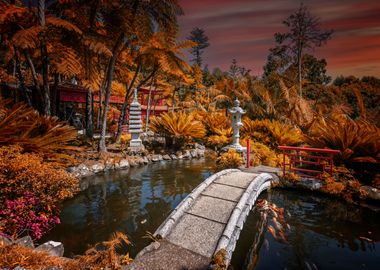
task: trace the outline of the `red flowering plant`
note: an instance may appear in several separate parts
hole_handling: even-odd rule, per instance
[[[21,147],[17,146],[0,147],[0,233],[16,238],[26,235],[29,235],[35,239],[41,238],[50,228],[59,222],[59,204],[64,200],[73,196],[78,188],[78,183],[76,179],[62,169],[51,163],[45,163],[39,154],[23,153]]]
[[[38,239],[42,237],[50,228],[56,224],[60,223],[59,217],[55,215],[50,215],[40,211],[40,202],[39,198],[35,196],[32,192],[25,192],[24,196],[12,201],[13,200],[5,200],[5,208],[0,211],[0,220],[2,220],[2,226],[6,228],[6,231],[12,231],[14,235],[23,235],[28,234],[34,239]]]

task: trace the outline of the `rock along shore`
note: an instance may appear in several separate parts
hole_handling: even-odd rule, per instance
[[[163,161],[188,159],[197,159],[201,158],[205,156],[205,148],[203,145],[195,144],[193,149],[178,151],[174,153],[154,154],[146,154],[145,152],[137,153],[132,154],[125,157],[119,157],[115,156],[100,160],[87,160],[77,166],[68,168],[67,171],[75,176],[75,177],[80,178],[91,176],[100,173],[106,172],[111,170],[126,169],[130,167],[134,167],[144,165],[151,163]]]

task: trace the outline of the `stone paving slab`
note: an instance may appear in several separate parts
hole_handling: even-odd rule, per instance
[[[206,257],[211,258],[213,254],[219,239],[223,232],[225,225],[214,221],[209,220],[189,214],[185,214],[177,225],[173,229],[167,237],[168,240],[172,243],[195,252],[201,255]]]
[[[222,223],[227,223],[234,208],[236,203],[228,201],[221,199],[204,196],[201,195],[196,201],[190,209],[188,213],[203,217],[208,219]]]
[[[208,187],[202,194],[202,195],[206,195],[218,198],[225,199],[233,201],[238,202],[243,193],[244,193],[245,189],[236,187],[233,187],[221,184],[214,183]]]
[[[233,173],[233,175],[226,175],[221,177],[214,181],[217,183],[229,185],[242,188],[247,188],[248,186],[254,178],[254,176],[257,176],[258,174],[247,173],[243,172],[235,172],[237,173]]]
[[[195,253],[189,250],[173,244],[165,240],[161,240],[159,248],[150,252],[146,253],[142,256],[138,256],[132,263],[126,266],[123,266],[122,270],[182,270],[186,269],[191,270],[205,270],[209,269],[209,265],[210,259]]]
[[[260,166],[253,167],[246,169],[248,168],[240,168],[241,170],[245,172],[256,173],[270,173],[275,174],[279,176],[282,176],[282,168],[270,167],[271,166],[258,165]]]

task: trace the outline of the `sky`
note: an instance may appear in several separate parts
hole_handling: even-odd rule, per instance
[[[179,17],[180,33],[180,38],[184,40],[195,26],[204,29],[206,34],[209,38],[210,45],[204,52],[204,63],[208,64],[210,70],[217,67],[227,71],[233,58],[237,59],[239,65],[252,70],[250,74],[261,75],[270,48],[275,46],[273,34],[279,32],[286,32],[286,28],[282,23],[288,16],[298,9],[302,1],[307,6],[311,14],[320,18],[321,28],[326,30],[333,29],[332,39],[327,42],[323,47],[316,48],[313,54],[320,58],[325,58],[327,62],[327,73],[334,77],[339,75],[360,77],[368,75],[380,77],[380,1],[374,0],[236,0],[178,0],[184,10],[185,15]]]

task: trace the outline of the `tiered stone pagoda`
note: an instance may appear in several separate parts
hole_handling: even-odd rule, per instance
[[[140,138],[140,134],[144,131],[142,131],[141,110],[141,106],[137,98],[137,89],[135,89],[134,92],[134,97],[133,101],[130,105],[129,122],[129,133],[131,133],[131,137],[130,146],[132,148],[142,148],[143,146],[142,141]]]

